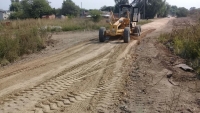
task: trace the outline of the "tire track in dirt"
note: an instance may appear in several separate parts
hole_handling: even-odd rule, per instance
[[[109,88],[102,93],[98,98],[100,98],[96,106],[96,110],[95,112],[103,113],[110,112],[108,111],[114,109],[115,104],[119,101],[118,100],[120,93],[122,83],[120,82],[124,81],[122,79],[125,74],[127,74],[127,72],[124,72],[123,66],[129,64],[127,63],[130,56],[129,53],[132,48],[137,45],[138,41],[133,41],[127,45],[122,45],[121,48],[118,49],[119,54],[114,56],[118,56],[116,58],[116,65],[114,69],[113,70],[113,76],[114,76],[112,80],[109,80],[114,82],[114,84],[109,86]],[[155,30],[145,30],[140,37],[137,38],[140,39],[144,37],[149,33]]]
[[[110,82],[110,83],[98,88],[92,88],[91,90],[77,94],[72,92],[70,93],[66,93],[57,97],[58,98],[55,98],[47,100],[44,101],[36,104],[36,107],[34,111],[32,112],[35,113],[45,113],[43,112],[48,113],[53,112],[62,111],[67,108],[73,105],[74,104],[79,103],[88,99],[90,99],[99,93],[104,92],[102,91],[109,90],[112,86],[113,88],[113,84],[115,84],[115,80],[114,82]]]
[[[52,79],[44,84],[42,84],[31,89],[21,92],[25,94],[19,94],[21,93],[15,94],[16,98],[12,100],[15,100],[10,102],[12,104],[5,104],[5,105],[2,110],[4,111],[2,112],[11,111],[16,110],[20,110],[18,105],[18,103],[21,103],[20,106],[23,106],[23,107],[30,102],[32,102],[40,100],[47,97],[48,96],[54,95],[67,89],[72,84],[76,82],[78,82],[82,79],[88,76],[90,76],[86,73],[90,73],[92,74],[90,75],[95,75],[92,73],[91,73],[94,70],[95,72],[98,71],[98,64],[103,64],[98,60],[101,59],[110,53],[109,51],[108,51],[101,55],[96,58],[92,59],[89,61],[81,63],[77,65],[73,66],[69,69],[67,69],[60,73],[53,79]],[[74,75],[87,75],[76,79],[72,77],[77,77]],[[67,76],[65,73],[69,73],[67,74],[71,76],[67,78],[64,77]],[[9,107],[8,108],[7,110],[5,106]],[[90,63],[86,64],[87,62],[92,62]],[[109,63],[109,65],[112,65],[112,63]],[[87,70],[91,68],[93,70]],[[24,106],[21,104],[24,103]],[[35,97],[39,96],[38,97],[38,98]],[[31,98],[32,96],[33,98],[33,99]],[[94,67],[96,66],[97,68]],[[101,69],[100,67],[99,69]],[[22,111],[18,111],[20,112]],[[72,72],[69,72],[70,71]],[[29,105],[30,107],[30,104]]]
[[[110,52],[108,51],[116,45],[106,44],[101,44],[97,46],[93,47],[93,46],[97,44],[90,44],[90,45],[87,50],[81,51],[78,56],[74,57],[73,56],[67,59],[63,59],[63,60],[58,62],[56,65],[60,66],[58,67],[53,66],[55,65],[51,65],[56,69],[51,69],[51,67],[49,68],[50,70],[49,72],[41,73],[41,75],[37,77],[35,77],[32,79],[24,82],[23,84],[27,84],[23,86],[21,84],[10,87],[3,89],[1,93],[0,92],[1,97],[0,98],[4,98],[8,97],[6,94],[14,92],[17,92],[21,90],[27,88],[24,86],[29,85],[30,82],[32,87],[43,82],[46,79],[42,79],[45,77],[47,79],[57,76],[63,75],[61,74],[64,72],[69,71],[78,67],[90,61],[91,61],[96,58],[97,59],[101,59],[101,55],[108,53]],[[20,89],[15,89],[18,87],[24,87]],[[36,81],[37,83],[38,84],[33,84],[34,82],[32,81]],[[50,74],[50,75],[48,78],[47,76]],[[108,48],[108,50],[104,49],[107,48]],[[84,55],[85,57],[82,56]],[[79,58],[76,58],[77,57]],[[40,80],[41,79],[43,80]],[[4,97],[3,96],[4,94]]]
[[[93,101],[97,101],[96,108],[97,112],[106,112],[107,109],[112,107],[117,100],[119,95],[118,86],[118,84],[120,84],[122,78],[122,74],[120,71],[123,61],[123,59],[125,56],[129,51],[132,46],[136,44],[136,42],[134,42],[128,46],[124,44],[115,48],[111,53],[114,53],[109,56],[109,58],[105,64],[102,75],[98,75],[102,77],[101,78],[97,87],[98,88],[92,88],[88,91],[84,91],[80,93],[74,92],[65,92],[62,94],[57,95],[54,97],[37,103],[36,107],[33,111],[33,113],[38,113],[49,112],[47,113],[55,112],[70,111],[74,111],[71,109],[79,109],[81,108],[77,108],[78,104],[87,100],[90,100],[95,97],[98,97],[99,100],[94,99]],[[112,68],[106,68],[108,67],[106,66],[111,64],[115,64],[110,67]]]
[[[92,55],[91,59],[83,61],[80,59],[70,64],[75,64],[73,65],[66,65],[64,69],[59,73],[53,77],[34,87],[20,92],[14,93],[6,98],[1,102],[4,102],[0,106],[0,112],[6,113],[11,112],[19,113],[24,112],[41,113],[69,111],[72,111],[76,109],[82,109],[78,104],[86,101],[93,103],[91,107],[92,107],[97,111],[101,111],[106,112],[107,109],[113,106],[119,94],[118,88],[121,87],[117,85],[119,85],[123,76],[122,70],[122,66],[125,58],[131,47],[136,44],[137,41],[134,41],[128,44],[120,43],[122,44],[114,44],[106,50],[105,50],[109,45],[105,46],[102,43],[101,49],[95,49],[96,51],[100,50],[100,54],[94,53],[97,55]],[[87,54],[91,54],[94,50],[90,48],[95,45],[87,46],[91,49],[81,52]],[[98,81],[92,80],[94,79],[98,79]],[[85,104],[81,107],[86,106]],[[88,86],[88,88],[84,88]]]
[[[107,81],[108,83],[110,82],[114,84],[111,84],[101,93],[98,96],[99,99],[97,104],[94,106],[96,109],[95,113],[96,112],[104,113],[109,111],[108,110],[113,108],[114,104],[119,100],[117,100],[118,98],[120,93],[118,92],[120,92],[119,87],[120,89],[121,80],[123,76],[122,70],[121,69],[123,68],[122,65],[124,61],[124,59],[126,56],[126,52],[130,50],[130,44],[132,48],[132,44],[136,44],[137,43],[134,43],[138,41],[133,41],[128,45],[123,45],[117,50],[117,54],[114,56],[116,57],[115,64],[116,62],[114,69],[113,68],[111,75],[112,73],[113,78],[111,80]]]
[[[121,66],[116,66],[116,62],[117,61],[121,59],[121,53],[124,54],[123,52],[127,46],[126,44],[125,44],[118,47],[116,47],[112,54],[109,56],[109,60],[104,64],[108,65],[113,62],[115,64],[110,68],[105,68],[103,69],[104,71],[101,76],[101,80],[100,80],[98,85],[97,88],[93,88],[88,91],[86,91],[79,93],[70,92],[70,95],[68,91],[68,93],[61,95],[58,96],[58,98],[54,98],[53,101],[51,99],[46,102],[41,102],[37,109],[36,108],[35,113],[51,112],[66,111],[64,112],[76,110],[81,108],[78,103],[84,102],[84,101],[88,100],[92,100],[97,102],[97,105],[94,105],[98,111],[104,111],[115,103],[119,94],[119,92],[117,88],[118,85],[116,84],[120,84],[121,77],[122,77],[121,73],[118,73],[119,69],[118,67],[120,67],[121,69]],[[100,99],[98,100],[92,98],[98,97]],[[118,62],[117,65],[121,64],[123,62]],[[113,70],[114,67],[117,67],[117,68]],[[53,107],[54,104],[55,109],[51,107]],[[60,109],[57,108],[62,108]]]
[[[18,105],[18,107],[15,107],[19,104],[17,103],[21,103],[20,105],[21,107],[26,104],[30,102],[42,100],[42,99],[47,97],[58,93],[62,91],[67,89],[72,84],[76,82],[80,82],[80,80],[86,77],[91,76],[90,74],[93,70],[98,71],[97,68],[94,68],[99,66],[97,65],[102,63],[98,61],[101,57],[102,58],[108,54],[109,54],[109,51],[106,51],[100,55],[97,57],[76,65],[71,67],[71,68],[66,69],[60,73],[54,78],[46,82],[45,83],[35,87],[14,95],[16,99],[10,99],[15,101],[8,102],[12,104],[8,104],[6,105],[2,108],[3,112],[5,112],[8,110],[11,111],[16,110],[20,110]],[[4,107],[7,106],[8,108],[7,110],[6,107]],[[81,75],[86,75],[84,76],[80,77],[82,76]],[[76,75],[80,75],[80,76],[76,76]],[[69,78],[65,78],[65,76],[67,77]],[[38,98],[35,97],[39,96],[38,97]],[[33,99],[31,98],[32,96],[33,98]],[[90,69],[91,67],[91,71]],[[89,76],[88,74],[89,72]],[[9,98],[8,100],[10,100]],[[68,77],[69,76],[71,77]],[[21,94],[22,93],[24,94]],[[22,104],[23,103],[25,104]],[[30,104],[29,105],[30,107]]]
[[[85,44],[88,45],[86,47],[84,43],[83,45],[82,43],[81,46],[79,45],[75,47],[71,48],[66,51],[61,52],[59,55],[57,55],[44,59],[41,60],[41,61],[38,61],[34,63],[37,65],[32,64],[34,65],[32,67],[28,66],[27,67],[23,67],[20,69],[18,69],[14,71],[7,73],[1,76],[0,75],[0,79],[2,79],[6,77],[7,77],[20,73],[24,71],[28,71],[43,67],[49,64],[51,64],[59,61],[63,59],[66,59],[67,58],[75,55],[79,52],[84,49],[87,49],[89,46],[89,44]],[[54,59],[53,61],[42,63],[40,62],[42,61],[43,62],[43,60],[49,60],[50,58],[51,60]],[[67,53],[69,54],[66,54]]]
[[[131,102],[131,106],[134,108],[136,108],[131,112],[136,113],[140,112],[143,113],[150,113],[154,112],[155,113],[166,112],[167,105],[165,104],[171,101],[166,99],[168,98],[164,96],[162,96],[167,94],[171,91],[166,91],[166,85],[158,81],[162,79],[164,75],[158,73],[157,75],[153,75],[155,76],[159,75],[156,79],[155,81],[155,77],[152,82],[152,77],[148,75],[150,77],[146,77],[145,75],[145,78],[140,75],[144,75],[144,73],[138,72],[136,74],[135,72],[134,78],[131,78],[134,84],[131,86],[134,87],[134,91],[131,92],[132,97],[131,95],[130,99],[135,101],[133,101]],[[159,85],[159,91],[156,87],[158,86],[154,86],[155,84]],[[164,73],[163,71],[162,73]],[[167,85],[167,82],[166,83]]]
[[[28,91],[28,90],[21,93],[25,93],[23,94],[14,94],[17,96],[16,101],[15,99],[13,105],[11,104],[7,105],[12,108],[14,108],[11,106],[17,106],[14,104],[18,104],[16,102],[21,100],[22,102],[20,103],[25,103],[26,105],[26,101],[28,103],[31,101],[37,101],[47,97],[48,96],[54,95],[62,91],[67,89],[72,84],[78,82],[82,79],[88,76],[92,76],[91,75],[83,76],[79,78],[75,77],[74,76],[77,74],[81,74],[80,71],[83,71],[83,68],[82,70],[81,69],[79,70],[75,70],[74,72],[68,73],[73,76],[68,77],[69,78],[65,78],[64,76],[57,77],[56,79],[53,79],[48,82],[46,82],[46,83],[33,88]],[[24,98],[28,98],[28,100],[23,100]],[[30,97],[35,96],[32,98]],[[91,73],[92,75],[94,74],[92,73]],[[22,105],[23,104],[19,105],[22,106]],[[5,106],[4,108],[6,109]],[[85,73],[81,73],[83,74]],[[73,75],[74,73],[75,75]],[[38,99],[37,97],[38,95]],[[20,97],[21,96],[23,97]]]
[[[99,88],[93,88],[88,91],[82,93],[76,94],[70,93],[69,95],[69,92],[64,92],[64,94],[59,94],[54,96],[56,97],[51,97],[48,99],[41,102],[38,102],[36,105],[36,109],[34,111],[35,113],[52,112],[56,112],[56,110],[61,110],[69,106],[70,105],[75,104],[75,103],[84,101],[84,100],[92,98],[98,92],[100,92],[100,90],[104,90],[105,89],[104,87],[106,86],[102,86]],[[115,63],[110,61],[113,60],[117,60],[112,58],[117,54],[116,50],[118,50],[120,46],[117,47],[115,47],[115,51],[112,52],[106,56],[102,59],[100,59],[104,62],[100,63],[100,67],[98,70],[98,67],[95,69],[95,67],[92,68],[95,70],[97,70],[96,73],[99,70],[103,70],[108,68],[114,64]],[[102,60],[108,57],[109,59],[110,60]],[[101,76],[103,75],[99,75],[97,76]],[[96,76],[95,78],[97,79]],[[91,82],[90,84],[92,84]],[[105,64],[107,65],[104,65]]]

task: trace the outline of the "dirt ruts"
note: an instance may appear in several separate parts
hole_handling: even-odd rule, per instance
[[[32,113],[41,113],[66,112],[73,113],[104,112],[108,112],[113,110],[115,106],[119,102],[119,98],[123,89],[123,76],[129,73],[125,68],[127,64],[132,58],[130,51],[133,48],[138,45],[138,40],[134,40],[135,38],[134,36],[132,40],[128,45],[121,40],[108,41],[104,43],[99,43],[97,39],[92,40],[83,42],[70,48],[63,51],[50,56],[46,56],[42,58],[19,64],[5,68],[0,70],[0,112],[5,113],[21,113],[25,112]],[[160,26],[164,26],[170,19],[161,19],[142,27],[143,31],[144,31],[141,37],[137,38],[139,39],[150,33],[155,29],[159,29]],[[92,32],[91,37],[95,37]],[[160,25],[156,27],[155,25]]]

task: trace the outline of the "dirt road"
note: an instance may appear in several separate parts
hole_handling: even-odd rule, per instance
[[[64,51],[55,52],[54,54],[48,53],[45,57],[41,57],[27,62],[18,63],[12,66],[7,67],[0,70],[0,113],[41,113],[56,112],[77,113],[100,112],[107,112],[117,104],[123,87],[122,80],[123,76],[129,73],[124,67],[126,66],[126,62],[133,57],[128,52],[137,45],[138,41],[133,39],[130,44],[126,44],[121,40],[109,41],[105,43],[98,43],[97,36],[91,33],[91,40],[82,42],[65,50],[61,47],[65,46],[59,46],[57,47]],[[166,25],[172,19],[166,18],[164,19],[160,19],[146,25],[142,26],[144,32],[141,37],[143,37],[153,29],[160,29]],[[69,38],[69,44],[73,39],[73,37]],[[83,33],[79,35],[81,40]],[[74,40],[79,40],[76,37]]]
[[[131,55],[136,57],[131,60],[134,62],[126,61],[129,65],[125,67],[131,73],[123,78],[124,82],[123,94],[121,94],[119,103],[113,111],[117,113],[200,113],[200,82],[197,78],[196,74],[194,72],[186,71],[176,67],[176,65],[181,64],[185,64],[187,61],[173,54],[173,52],[168,48],[159,42],[158,36],[163,32],[171,32],[174,24],[178,23],[182,23],[191,18],[178,18],[180,19],[175,19],[159,29],[157,29],[152,33],[147,35],[140,43],[136,48],[132,48],[129,54],[133,54]]]

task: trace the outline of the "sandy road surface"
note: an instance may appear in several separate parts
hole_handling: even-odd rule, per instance
[[[21,113],[25,112],[30,113],[35,113],[64,112],[75,113],[102,112],[106,112],[113,107],[114,104],[117,104],[122,84],[121,83],[123,75],[129,73],[124,70],[124,61],[130,59],[129,50],[137,45],[137,41],[133,40],[128,44],[123,43],[121,40],[109,41],[105,43],[99,43],[98,40],[91,40],[72,47],[68,49],[50,56],[34,60],[26,63],[14,65],[4,69],[0,69],[0,113]],[[164,19],[160,19],[146,25],[142,26],[142,30],[147,31],[153,29],[158,29],[165,26],[170,19],[166,18]],[[143,35],[145,35],[146,31]]]

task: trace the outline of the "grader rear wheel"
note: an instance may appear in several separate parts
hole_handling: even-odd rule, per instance
[[[131,28],[127,27],[124,29],[124,43],[129,43],[130,41],[130,29]]]
[[[136,36],[140,36],[141,31],[141,27],[140,26],[136,26],[134,30],[134,33],[138,35]]]
[[[142,31],[141,26],[139,26],[140,32],[141,34]]]
[[[106,28],[105,27],[101,27],[99,30],[99,42],[105,42],[106,39],[105,34]]]

